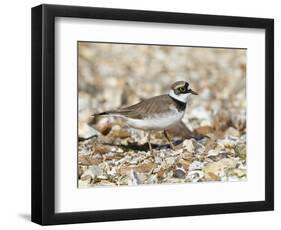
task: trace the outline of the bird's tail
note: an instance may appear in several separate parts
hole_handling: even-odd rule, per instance
[[[104,117],[113,116],[112,111],[107,111],[103,112],[94,114],[92,114],[88,120],[88,124],[91,126],[95,124],[101,119]]]
[[[111,110],[109,111],[102,112],[100,113],[93,114],[90,116],[97,118],[104,116],[112,116],[117,115],[119,114],[115,111]]]

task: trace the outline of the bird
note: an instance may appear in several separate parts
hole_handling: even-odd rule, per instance
[[[199,95],[189,87],[189,83],[186,81],[178,81],[173,83],[170,87],[170,91],[166,94],[161,95],[152,97],[141,101],[139,103],[124,107],[119,108],[114,110],[110,110],[95,114],[91,115],[95,117],[108,116],[119,117],[125,119],[128,125],[133,128],[142,130],[148,133],[147,140],[151,154],[153,151],[152,146],[150,140],[150,136],[152,131],[163,131],[164,135],[172,149],[176,149],[175,148],[168,134],[167,130],[172,127],[180,123],[184,115],[187,105],[188,97],[191,95]]]

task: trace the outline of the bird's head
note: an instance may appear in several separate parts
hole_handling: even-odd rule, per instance
[[[197,93],[190,88],[189,87],[189,83],[185,81],[178,81],[173,84],[172,85],[170,90],[169,95],[170,96],[176,100],[186,103],[187,101],[187,99],[190,94],[197,95],[198,95]]]

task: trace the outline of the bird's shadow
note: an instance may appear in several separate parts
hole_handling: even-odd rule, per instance
[[[110,144],[110,145],[118,147],[124,150],[125,151],[131,151],[129,150],[138,151],[145,151],[145,152],[149,151],[149,147],[148,143],[142,144],[137,143],[139,142],[128,142],[128,144]],[[157,144],[151,143],[152,148],[155,149],[160,149],[165,148],[163,149],[170,148],[171,148],[170,144]],[[175,145],[175,146],[180,144],[184,141],[180,140],[178,140],[172,143]]]

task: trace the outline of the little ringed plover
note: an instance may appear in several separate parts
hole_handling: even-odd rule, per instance
[[[174,147],[170,139],[166,130],[167,129],[175,125],[182,120],[186,107],[188,97],[190,94],[199,95],[195,92],[189,88],[189,83],[185,81],[177,81],[172,85],[168,94],[153,97],[142,101],[136,104],[129,106],[92,115],[95,116],[111,116],[120,117],[126,120],[127,124],[132,127],[136,129],[140,129],[148,132],[148,136],[147,139],[150,150],[152,153],[152,147],[150,141],[150,137],[151,131],[163,131],[165,137],[168,141],[171,147],[174,149]]]

